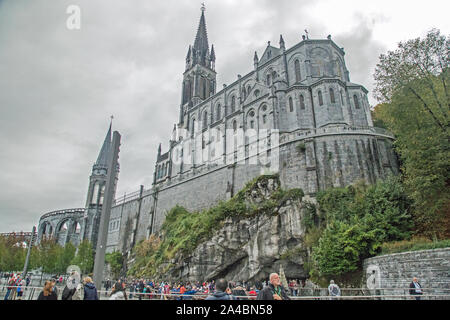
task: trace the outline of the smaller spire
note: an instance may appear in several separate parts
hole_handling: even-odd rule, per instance
[[[281,34],[280,35],[280,42],[279,40],[280,48],[284,50],[285,50],[285,43],[283,38]]]
[[[189,61],[191,57],[191,45],[189,45],[189,47],[188,52],[186,57],[186,61]]]
[[[210,60],[214,62],[216,58],[214,48],[214,47],[212,44],[211,49]]]
[[[161,144],[160,142],[158,149],[158,158],[161,154]]]
[[[254,58],[254,63],[258,63],[259,59],[257,53],[257,51],[255,51]]]

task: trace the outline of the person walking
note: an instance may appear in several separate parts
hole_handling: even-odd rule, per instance
[[[124,288],[122,284],[118,282],[116,282],[113,286],[111,295],[109,299],[110,300],[127,300],[127,296]]]
[[[43,291],[41,292],[40,293],[37,299],[38,300],[57,300],[57,296],[54,290],[53,289],[53,282],[47,280],[44,285]]]
[[[15,275],[13,275],[8,282],[8,284],[7,291],[5,295],[4,300],[8,300],[9,297],[11,292],[14,288],[15,286],[16,280],[14,276]]]
[[[24,292],[25,280],[19,278],[18,282],[17,283],[17,294],[18,300],[22,300],[23,292]]]
[[[84,296],[83,300],[99,300],[97,290],[92,280],[92,278],[88,277],[87,276],[84,280],[85,285],[84,286]]]
[[[257,300],[290,300],[290,299],[287,294],[286,291],[282,285],[278,274],[276,273],[271,273],[269,279],[269,284],[266,286],[258,293]]]
[[[410,287],[409,294],[415,296],[415,300],[421,300],[421,297],[419,296],[423,295],[422,287],[417,278],[415,277],[413,277],[413,281],[411,282],[409,286]]]
[[[64,287],[62,295],[61,300],[72,300],[72,298],[75,292],[76,292],[76,288],[73,283],[69,283],[74,279],[72,277],[74,276],[75,272],[72,272],[71,277],[69,277],[66,281],[66,286]]]
[[[328,285],[328,290],[329,296],[334,297],[341,296],[341,292],[339,286],[336,284],[335,284],[334,280],[331,280],[330,283],[329,287]]]
[[[231,294],[231,290],[228,286],[228,284],[226,280],[222,278],[220,280],[219,278],[215,284],[215,288],[216,290],[213,295],[208,296],[205,300],[235,300],[234,296],[232,295]]]

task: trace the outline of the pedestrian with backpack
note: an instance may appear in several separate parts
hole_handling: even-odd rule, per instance
[[[331,280],[328,288],[329,296],[333,297],[331,298],[332,300],[334,296],[335,297],[341,296],[341,292],[339,286],[336,284],[335,284],[334,280]]]

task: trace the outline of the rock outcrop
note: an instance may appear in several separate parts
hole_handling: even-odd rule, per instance
[[[223,277],[231,281],[249,281],[266,279],[271,272],[278,272],[282,264],[286,277],[291,278],[305,279],[307,275],[303,267],[306,251],[303,244],[304,229],[301,223],[304,204],[302,200],[303,194],[299,189],[298,192],[289,194],[271,208],[251,217],[230,217],[225,219],[221,228],[212,234],[210,239],[198,245],[192,253],[187,256],[177,255],[171,262],[160,267],[162,277],[172,280],[208,280]],[[241,195],[247,204],[256,208],[262,208],[275,192],[280,192],[280,183],[277,177],[259,180],[250,188]]]

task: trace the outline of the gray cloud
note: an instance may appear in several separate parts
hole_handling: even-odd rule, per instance
[[[151,185],[156,152],[159,142],[166,149],[173,125],[178,119],[182,76],[188,45],[193,43],[200,15],[199,4],[191,1],[164,1],[38,0],[31,1],[3,0],[0,4],[0,143],[2,150],[0,154],[0,185],[2,189],[0,196],[0,232],[30,230],[42,214],[52,210],[84,206],[91,167],[97,156],[109,125],[109,115],[114,114],[113,128],[122,134],[118,195],[138,190],[140,183],[148,189]],[[288,48],[300,41],[304,29],[308,28],[313,38],[325,38],[329,32],[338,44],[345,47],[352,80],[371,88],[371,71],[383,46],[373,36],[365,15],[355,17],[357,24],[352,32],[328,31],[317,17],[310,16],[308,11],[320,1],[236,1],[208,1],[206,15],[209,43],[214,44],[217,56],[218,88],[235,80],[238,73],[242,75],[252,70],[254,50],[261,55],[269,40],[277,47],[281,32]],[[71,4],[79,5],[82,13],[81,30],[70,31],[66,27],[66,7]],[[369,17],[374,25],[379,17]]]

